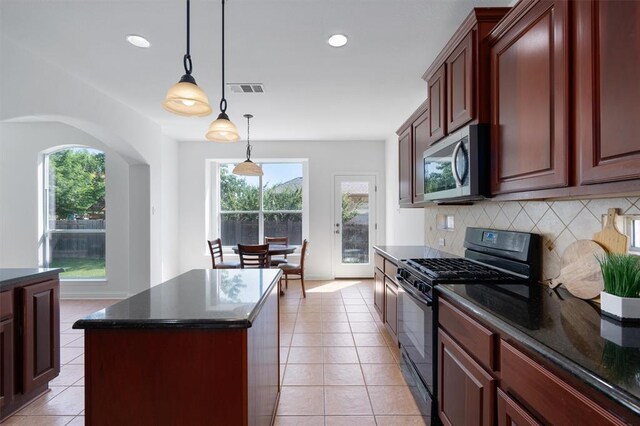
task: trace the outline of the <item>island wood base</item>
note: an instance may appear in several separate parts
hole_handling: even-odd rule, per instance
[[[94,328],[85,330],[86,425],[268,425],[272,423],[279,395],[279,323],[277,286],[274,287],[250,328],[204,329],[184,328],[106,329]]]

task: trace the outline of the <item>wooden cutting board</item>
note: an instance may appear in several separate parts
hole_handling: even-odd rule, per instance
[[[570,245],[563,253],[561,261],[561,268],[560,275],[551,281],[550,287],[555,287],[562,284],[575,296],[582,299],[592,299],[598,296],[604,288],[603,277],[597,257],[604,257],[606,252],[602,246],[591,240],[578,240]]]
[[[594,234],[593,240],[597,242],[609,252],[612,253],[620,253],[624,254],[628,252],[629,246],[629,237],[626,235],[619,232],[616,225],[616,219],[617,215],[615,207],[608,209],[606,224],[602,231]]]

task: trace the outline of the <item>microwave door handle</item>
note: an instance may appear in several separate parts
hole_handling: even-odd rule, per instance
[[[452,164],[453,176],[455,180],[458,187],[462,187],[462,180],[459,174],[457,167],[457,156],[463,144],[462,140],[458,142],[458,143],[454,149],[452,157]]]

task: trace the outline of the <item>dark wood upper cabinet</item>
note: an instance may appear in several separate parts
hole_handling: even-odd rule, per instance
[[[640,2],[619,0],[607,1],[582,0],[574,3],[575,17],[575,39],[574,59],[577,64],[574,68],[576,119],[575,139],[578,158],[577,180],[580,185],[640,178],[640,91],[638,80],[640,73]]]
[[[60,366],[59,300],[59,280],[47,280],[37,284],[25,286],[23,290],[23,313],[24,329],[23,352],[24,356],[23,377],[23,392],[26,393],[35,388],[47,383],[59,374]]]
[[[412,163],[411,126],[399,135],[399,203],[402,205],[410,205],[412,202],[412,184],[413,180],[412,175],[413,170]]]
[[[475,114],[472,95],[474,87],[473,69],[474,71],[473,60],[475,31],[471,31],[467,35],[460,43],[447,59],[445,64],[447,76],[447,82],[446,89],[447,95],[446,100],[447,114],[447,129],[452,132],[474,118]]]
[[[568,65],[567,24],[569,3],[561,0],[548,1],[522,0],[509,15],[515,19],[504,19],[491,33],[492,127],[491,140],[492,168],[491,185],[493,194],[562,187],[569,185],[569,161]],[[522,10],[526,9],[526,13],[518,13]]]
[[[430,113],[429,122],[429,143],[433,144],[443,137],[470,122],[487,124],[490,120],[489,96],[490,92],[490,64],[489,57],[490,47],[485,38],[510,8],[474,8],[460,26],[422,77],[427,83],[427,94]]]
[[[438,407],[439,417],[444,425],[469,425],[473,424],[486,426],[493,425],[495,420],[495,402],[496,380],[478,364],[457,344],[441,328],[438,332]]]
[[[447,134],[446,99],[446,65],[442,64],[434,74],[427,80],[427,87],[428,107],[430,112],[429,116],[428,137],[428,143],[433,144]]]
[[[429,145],[429,111],[428,109],[420,115],[413,124],[413,147],[414,154],[413,158],[414,166],[414,187],[413,202],[416,203],[424,201],[424,167],[423,154]]]

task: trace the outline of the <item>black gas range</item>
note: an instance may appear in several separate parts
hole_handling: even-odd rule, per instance
[[[528,284],[537,282],[540,277],[541,240],[538,234],[468,227],[465,234],[465,258],[459,257],[443,252],[434,251],[434,257],[419,259],[404,259],[400,261],[397,278],[399,286],[398,293],[398,337],[401,346],[403,370],[409,373],[421,389],[425,399],[435,401],[436,396],[436,344],[437,312],[434,312],[434,287],[441,284],[463,284],[470,285],[479,284],[512,291],[527,298]]]

